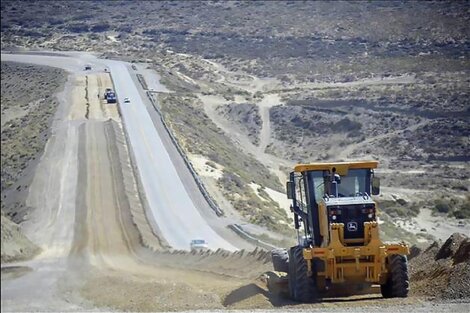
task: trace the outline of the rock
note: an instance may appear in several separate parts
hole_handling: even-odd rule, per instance
[[[465,238],[461,243],[458,249],[453,256],[454,264],[458,264],[464,262],[470,263],[470,242],[469,238]]]
[[[450,236],[442,246],[438,252],[435,257],[435,260],[443,259],[451,257],[453,257],[456,253],[460,247],[461,243],[468,239],[468,237],[462,234],[458,233],[455,233]]]
[[[415,246],[411,248],[410,261],[410,272],[411,292],[416,295],[432,297],[435,299],[470,299],[470,239],[465,235],[458,233],[453,233],[440,248],[438,242],[435,242],[420,254]]]
[[[408,256],[408,260],[410,260],[418,256],[422,251],[423,250],[415,245],[413,245],[410,249],[410,255]]]

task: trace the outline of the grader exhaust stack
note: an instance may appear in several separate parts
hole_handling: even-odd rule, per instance
[[[298,244],[288,250],[288,258],[284,258],[286,265],[279,257],[279,251],[273,254],[273,262],[276,271],[287,271],[290,296],[296,301],[307,302],[314,301],[321,292],[350,285],[365,285],[380,284],[383,297],[406,297],[409,289],[407,258],[409,247],[404,244],[384,244],[379,237],[379,226],[376,218],[377,206],[370,196],[380,194],[380,180],[374,176],[374,170],[378,164],[375,160],[364,162],[354,162],[299,164],[294,169],[287,184],[287,197],[292,200],[291,208],[294,214],[294,226],[298,233]],[[303,228],[303,235],[299,232]]]

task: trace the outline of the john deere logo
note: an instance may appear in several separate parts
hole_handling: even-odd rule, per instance
[[[350,231],[357,231],[358,227],[358,226],[357,222],[348,222],[347,225],[347,230]]]

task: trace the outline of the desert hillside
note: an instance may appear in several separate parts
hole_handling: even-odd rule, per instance
[[[272,312],[468,312],[470,300],[470,1],[106,1],[23,1],[1,0],[1,312],[54,311],[86,312],[97,311]],[[368,163],[381,180],[381,194],[373,197],[366,194],[371,175],[356,179],[355,188],[347,188],[352,175],[344,176],[340,198],[326,194],[318,188],[329,183],[325,176],[297,176],[297,202],[287,199],[285,183],[297,163],[365,160],[378,160]],[[324,200],[325,206],[316,206],[312,198],[300,194],[307,191]],[[301,229],[294,230],[294,217],[302,221]],[[292,203],[307,212],[291,212]]]

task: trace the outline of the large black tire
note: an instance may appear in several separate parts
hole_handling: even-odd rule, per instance
[[[285,249],[275,249],[271,251],[272,262],[274,270],[280,272],[286,272],[286,274],[289,270],[289,255],[287,250]]]
[[[381,286],[381,292],[384,298],[407,297],[409,290],[409,285],[408,264],[406,256],[398,255],[391,255],[388,259],[388,270],[389,270],[387,282]]]
[[[289,249],[289,268],[288,275],[289,289],[290,297],[294,300],[300,302],[314,302],[317,298],[316,281],[315,279],[316,275],[314,272],[311,278],[307,276],[307,263],[303,256],[303,248],[299,246],[296,246]]]

